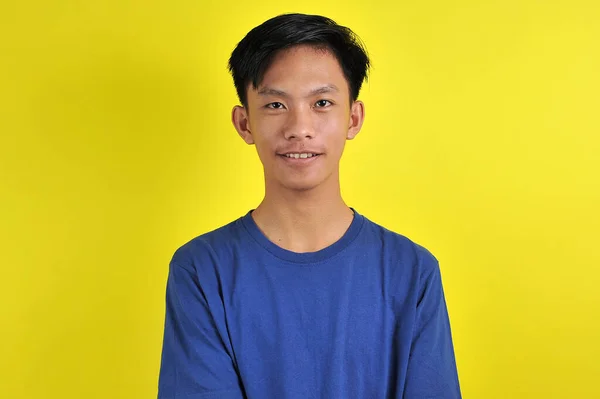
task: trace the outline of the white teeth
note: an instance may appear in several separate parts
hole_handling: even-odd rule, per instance
[[[286,157],[291,158],[299,159],[302,158],[302,159],[309,158],[315,156],[316,156],[316,154],[308,153],[296,153],[292,154],[285,154]]]

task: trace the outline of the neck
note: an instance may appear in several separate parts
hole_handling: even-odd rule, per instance
[[[265,197],[258,207],[253,211],[252,216],[259,228],[267,238],[284,249],[296,252],[315,252],[332,244],[341,238],[351,224],[353,217],[353,211],[342,201],[339,180],[332,184],[323,184],[313,189],[301,191],[266,185]]]

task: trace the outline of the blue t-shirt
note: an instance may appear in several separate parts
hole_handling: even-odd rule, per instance
[[[251,212],[227,225],[189,241],[176,251],[171,261],[166,291],[166,314],[158,399],[373,399],[396,398],[413,399],[461,397],[449,322],[438,262],[429,251],[408,239],[371,221],[354,210],[354,218],[346,232],[337,242],[317,252],[297,253],[278,247],[261,232],[251,216]]]

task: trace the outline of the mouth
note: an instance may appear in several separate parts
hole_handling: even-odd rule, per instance
[[[278,156],[282,158],[285,163],[289,165],[306,165],[314,162],[322,155],[317,153],[290,153],[286,154],[278,154]]]
[[[279,155],[286,158],[291,159],[307,159],[315,157],[317,157],[321,154],[315,153],[289,153],[285,154],[277,154]]]

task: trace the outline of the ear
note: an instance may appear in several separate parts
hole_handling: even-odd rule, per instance
[[[249,145],[254,144],[254,140],[252,134],[250,130],[248,114],[247,110],[243,106],[235,105],[232,111],[232,122],[236,130],[242,139]]]
[[[352,140],[359,132],[362,126],[365,116],[365,107],[363,102],[356,100],[351,105],[350,116],[350,120],[348,129],[347,134],[347,139]]]

